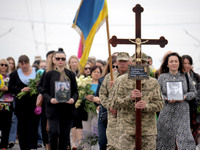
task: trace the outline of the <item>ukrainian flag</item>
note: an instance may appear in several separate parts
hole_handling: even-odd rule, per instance
[[[95,34],[104,22],[106,17],[107,15],[108,17],[107,0],[82,0],[78,10],[77,9],[76,15],[74,19],[72,27],[77,30],[81,37],[82,37],[83,49],[84,49],[83,54],[80,61],[81,66],[84,67],[87,61],[92,43],[94,38]]]

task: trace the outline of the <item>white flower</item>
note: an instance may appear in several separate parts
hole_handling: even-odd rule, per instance
[[[77,82],[78,87],[81,87],[81,82]]]
[[[10,78],[8,77],[4,79],[5,80],[3,81],[8,83]]]

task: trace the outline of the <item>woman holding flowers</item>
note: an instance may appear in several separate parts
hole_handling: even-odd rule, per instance
[[[91,69],[91,76],[92,80],[91,89],[93,92],[93,94],[87,95],[85,97],[86,100],[84,102],[85,108],[87,112],[86,117],[87,117],[86,119],[88,120],[84,121],[83,122],[83,131],[90,132],[91,132],[95,129],[97,129],[97,115],[96,110],[97,106],[94,104],[96,97],[94,96],[96,92],[98,85],[98,81],[101,76],[102,72],[101,68],[98,66],[93,66]]]
[[[18,60],[19,67],[20,68],[10,74],[10,79],[8,88],[11,93],[17,95],[23,93],[27,93],[20,98],[20,97],[16,97],[15,109],[15,113],[17,117],[18,121],[18,136],[20,148],[23,150],[33,149],[37,149],[38,130],[39,116],[34,113],[34,110],[36,106],[36,100],[37,96],[36,94],[32,95],[31,96],[32,93],[30,92],[33,87],[29,87],[30,80],[32,80],[36,78],[36,72],[35,68],[30,66],[30,61],[27,55],[21,55]]]
[[[0,62],[0,72],[1,80],[0,97],[0,117],[1,121],[0,126],[0,130],[1,134],[0,139],[0,149],[5,150],[7,149],[8,142],[10,129],[11,125],[12,117],[13,106],[12,101],[13,103],[13,98],[9,91],[8,90],[8,83],[10,78],[9,75],[9,64],[7,60],[5,59],[1,59]]]
[[[57,51],[55,54],[55,61],[56,69],[46,72],[44,80],[44,87],[43,96],[45,103],[45,113],[48,120],[49,130],[49,134],[50,144],[51,150],[58,150],[56,149],[62,150],[71,149],[70,144],[70,131],[72,126],[73,118],[73,114],[75,106],[74,105],[78,97],[77,85],[74,73],[66,68],[66,54],[62,51]],[[62,86],[63,84],[68,86],[68,90],[69,91],[65,92],[61,89],[56,89]],[[61,103],[61,99],[60,97],[62,97],[62,101]],[[58,95],[57,97],[59,91],[59,98]],[[58,87],[55,85],[59,85]]]
[[[89,63],[87,62],[84,68],[79,71],[79,77],[77,79],[77,83],[79,87],[78,86],[78,91],[82,93],[79,93],[79,99],[76,103],[75,105],[76,109],[76,115],[74,117],[73,123],[73,127],[71,131],[72,133],[72,150],[75,149],[77,149],[77,145],[80,145],[82,137],[83,124],[82,123],[83,120],[87,120],[87,113],[84,108],[84,103],[82,103],[82,99],[84,99],[84,95],[88,95],[88,94],[81,92],[84,91],[87,89],[90,89],[90,87],[86,88],[86,86],[84,85],[88,84],[89,85],[91,85],[90,76],[90,69],[91,67]],[[83,85],[79,83],[81,83],[86,83]],[[89,92],[88,90],[87,92]]]

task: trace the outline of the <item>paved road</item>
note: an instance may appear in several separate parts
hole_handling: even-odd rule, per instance
[[[19,144],[14,144],[16,145],[12,148],[7,150],[20,150]],[[39,148],[36,150],[45,150],[44,146],[43,148]]]

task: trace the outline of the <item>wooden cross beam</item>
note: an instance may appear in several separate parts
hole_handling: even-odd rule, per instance
[[[144,9],[138,4],[133,8],[133,12],[135,12],[135,20],[136,24],[135,29],[135,39],[119,39],[115,36],[112,37],[109,41],[112,46],[116,48],[117,44],[134,44],[135,46],[136,61],[136,65],[138,65],[142,64],[141,57],[141,45],[159,45],[163,48],[169,42],[162,36],[161,35],[160,39],[141,39],[141,13],[142,13]],[[135,144],[136,150],[141,150],[141,141],[142,143],[141,134],[141,109],[136,109],[136,128]],[[136,89],[137,89],[141,91],[141,80],[136,80]],[[140,98],[136,98],[136,102],[140,101],[142,99]]]

